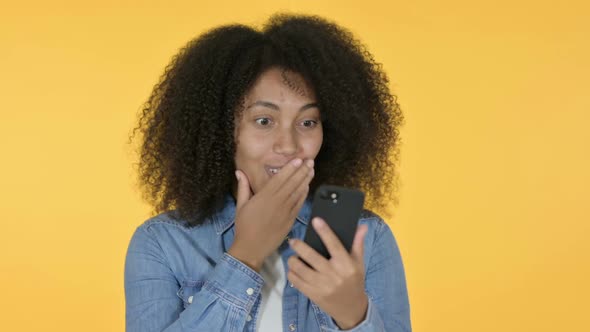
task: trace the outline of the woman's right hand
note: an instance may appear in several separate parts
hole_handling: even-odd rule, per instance
[[[290,230],[298,213],[307,197],[309,190],[309,185],[314,175],[313,160],[292,159],[288,164],[284,166],[278,174],[274,175],[258,193],[252,195],[248,179],[244,172],[237,170],[238,182],[234,241],[227,253],[255,270],[259,272],[265,259],[282,243]]]

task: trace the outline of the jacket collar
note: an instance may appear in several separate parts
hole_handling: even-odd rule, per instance
[[[232,227],[235,221],[236,203],[234,198],[231,194],[227,194],[224,199],[224,205],[220,211],[213,215],[212,219],[217,235],[222,234],[230,228]],[[304,202],[302,207],[299,212],[296,220],[306,225],[309,223],[311,212],[311,197],[308,197]]]

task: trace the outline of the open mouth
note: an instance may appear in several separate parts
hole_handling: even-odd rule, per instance
[[[267,173],[271,176],[273,176],[279,173],[282,167],[275,167],[265,166],[265,169]]]

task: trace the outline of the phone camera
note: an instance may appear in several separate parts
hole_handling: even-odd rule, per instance
[[[338,194],[336,192],[332,192],[330,196],[330,199],[331,197],[333,203],[336,204],[338,201]]]
[[[323,189],[320,193],[320,197],[323,199],[330,200],[334,203],[337,203],[338,201],[338,193],[336,192],[331,192],[324,190]]]

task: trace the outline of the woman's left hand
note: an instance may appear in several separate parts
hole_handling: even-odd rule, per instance
[[[325,222],[319,218],[314,218],[311,223],[332,257],[328,260],[304,242],[296,239],[290,240],[290,245],[297,255],[291,256],[288,261],[289,271],[287,276],[289,281],[306,296],[332,317],[338,326],[342,329],[349,329],[364,321],[368,306],[368,299],[364,289],[363,241],[368,229],[367,225],[360,225],[357,229],[352,246],[351,253],[347,252],[341,242]],[[302,257],[313,269],[308,266],[298,258]]]

